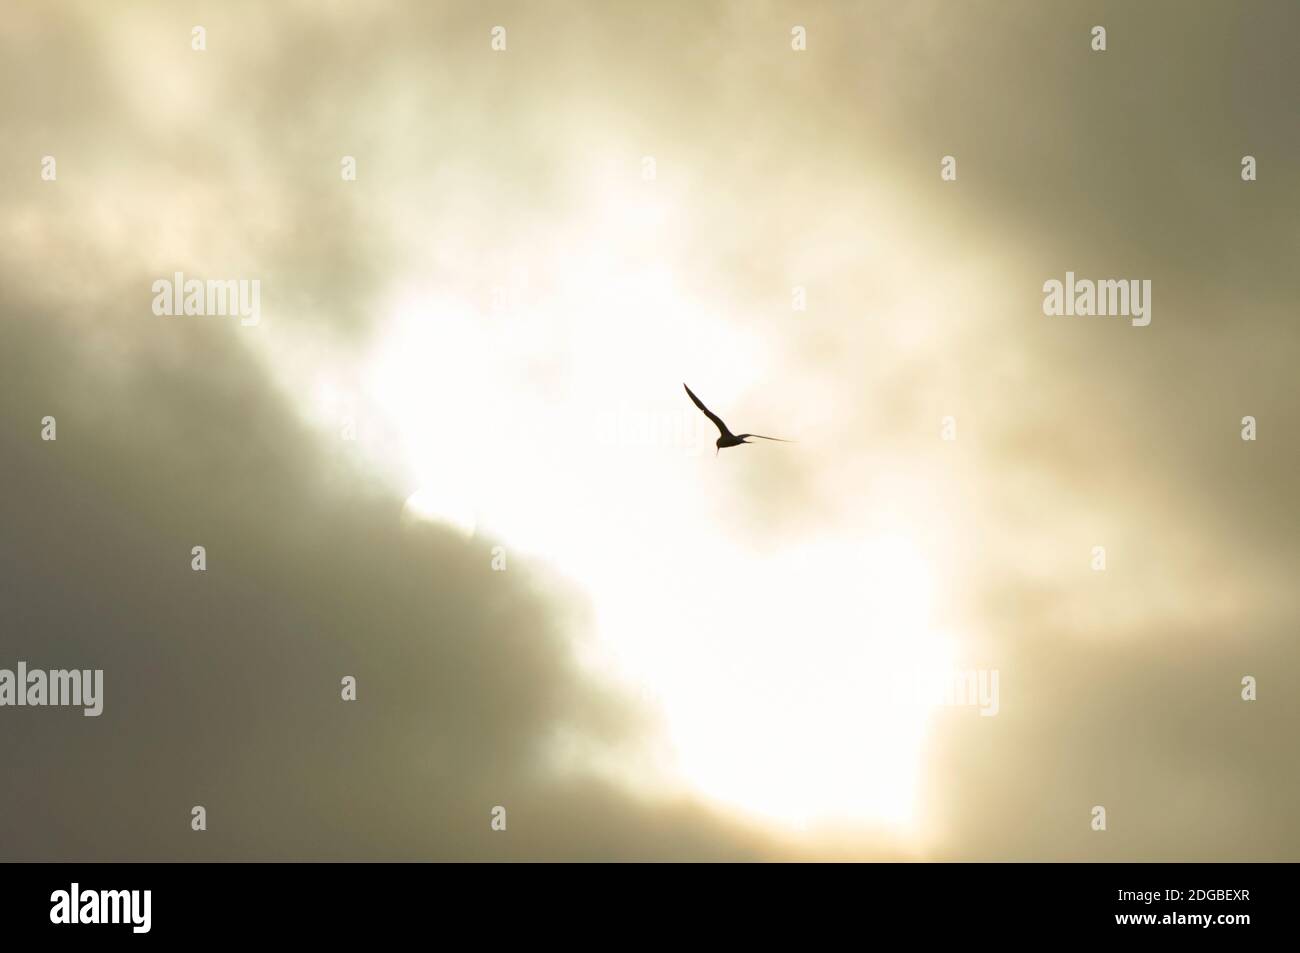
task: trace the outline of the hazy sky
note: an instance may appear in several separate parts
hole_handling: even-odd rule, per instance
[[[0,859],[1298,859],[1296,683],[1300,507],[1297,503],[1300,201],[1294,3],[335,3],[7,2],[0,29],[0,667],[103,669],[104,711],[0,707]],[[1043,283],[1066,274],[1151,281],[1149,326],[1122,317],[1045,316]],[[153,283],[185,278],[260,282],[259,317],[155,315]],[[901,699],[899,681],[936,670],[998,675],[997,709]],[[685,398],[683,380],[735,428],[798,440],[713,452],[714,431]],[[192,806],[206,807],[208,830],[191,831]]]

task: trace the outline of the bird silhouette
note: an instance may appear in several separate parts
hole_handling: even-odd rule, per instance
[[[737,446],[748,443],[750,438],[754,438],[780,442],[793,442],[782,438],[778,438],[755,434],[745,433],[738,435],[733,434],[722,419],[710,411],[690,389],[687,385],[683,384],[688,395],[696,406],[713,422],[720,432],[720,436],[715,443],[715,457],[721,448]]]

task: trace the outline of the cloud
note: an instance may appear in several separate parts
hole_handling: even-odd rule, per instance
[[[105,669],[105,715],[8,709],[0,719],[0,753],[18,781],[0,792],[0,838],[10,859],[767,858],[792,856],[1189,859],[1294,857],[1300,832],[1289,810],[1300,782],[1289,748],[1296,711],[1279,690],[1294,665],[1296,412],[1293,235],[1300,190],[1283,169],[1300,136],[1288,113],[1295,11],[1285,4],[1187,17],[1173,2],[1056,12],[1037,4],[809,6],[809,52],[788,52],[789,13],[778,3],[735,12],[680,3],[648,9],[299,4],[267,11],[251,3],[206,10],[209,51],[189,50],[192,9],[147,5],[109,17],[94,5],[15,7],[0,38],[7,191],[0,213],[0,438],[3,442],[1,660]],[[999,717],[943,710],[930,719],[921,793],[924,835],[904,846],[870,828],[807,841],[628,775],[655,778],[662,726],[584,656],[606,633],[587,580],[513,547],[508,572],[490,570],[491,539],[402,524],[409,434],[372,402],[367,360],[391,340],[393,313],[407,298],[438,302],[473,346],[429,356],[430,373],[466,376],[487,420],[515,408],[532,481],[565,474],[588,431],[573,408],[617,385],[629,414],[669,412],[682,376],[744,426],[801,441],[741,471],[724,460],[671,521],[636,489],[607,518],[614,540],[714,514],[693,543],[723,541],[762,557],[832,534],[903,533],[924,552],[937,579],[934,614],[968,662],[1003,671]],[[1155,315],[1148,329],[1041,315],[1041,283],[1066,271],[1153,279]],[[158,319],[148,312],[150,281],[173,273],[262,279],[264,323],[251,334],[218,319]],[[315,402],[324,380],[369,414],[362,441],[345,444]],[[556,498],[515,485],[513,503],[561,525],[566,508],[609,506],[579,486]],[[601,451],[588,488],[658,462]],[[487,304],[500,289],[527,294],[525,315],[496,315]],[[473,437],[459,432],[435,456],[449,470],[468,457]],[[1112,49],[1094,56],[1085,43],[1093,20],[1109,25]],[[1260,155],[1261,180],[1245,186],[1236,174],[1242,153]],[[488,27],[508,23],[510,54],[488,54]],[[657,158],[653,188],[631,192],[646,154]],[[642,585],[665,598],[680,591],[666,569]],[[1260,677],[1260,702],[1236,700],[1243,674]],[[339,187],[341,156],[358,156],[359,180]],[[508,838],[487,825],[494,804],[509,808]],[[1105,836],[1086,828],[1096,803],[1113,818]],[[1236,437],[1243,414],[1261,421],[1257,444]],[[188,830],[192,804],[209,808],[209,832]],[[44,154],[58,157],[57,184],[35,175]],[[958,156],[958,182],[938,180],[943,154]],[[342,675],[358,677],[358,702],[339,701]],[[58,417],[59,440],[38,439],[43,415]],[[937,439],[943,416],[957,417],[958,441]],[[190,571],[189,548],[202,544],[210,569]],[[1109,549],[1106,574],[1087,564],[1097,544]],[[791,312],[793,285],[807,287],[808,311]],[[527,484],[514,469],[484,486]]]

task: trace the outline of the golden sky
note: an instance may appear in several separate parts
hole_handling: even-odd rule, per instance
[[[1297,179],[1295,4],[952,2],[521,3],[8,2],[0,22],[0,665],[104,670],[104,713],[0,708],[0,857],[7,859],[1296,859],[1298,610]],[[1067,276],[1151,281],[1149,326],[1121,317],[1044,315],[1044,283]],[[154,313],[154,282],[173,277],[259,282],[258,319]],[[900,681],[940,671],[997,673],[997,711],[900,697]],[[681,388],[684,381],[736,429],[796,439],[721,451]],[[208,831],[190,830],[191,806],[207,808]]]

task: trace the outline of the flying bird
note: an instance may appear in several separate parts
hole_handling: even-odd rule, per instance
[[[738,435],[733,434],[722,419],[710,411],[690,389],[687,385],[683,384],[688,395],[694,403],[714,424],[721,434],[715,444],[715,457],[721,448],[737,446],[748,443],[750,438],[754,438],[780,442],[794,442],[788,440],[756,434],[746,433]]]

